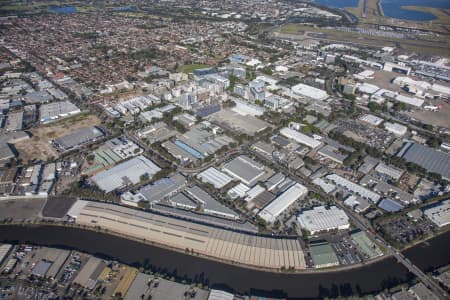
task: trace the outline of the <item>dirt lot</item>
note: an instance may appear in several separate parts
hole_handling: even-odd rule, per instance
[[[32,135],[31,139],[15,144],[15,146],[19,153],[21,158],[25,161],[32,159],[39,159],[46,160],[50,157],[55,157],[59,155],[57,153],[50,143],[50,141],[68,134],[80,128],[98,125],[100,124],[100,120],[96,116],[84,113],[78,115],[32,129],[30,131]]]

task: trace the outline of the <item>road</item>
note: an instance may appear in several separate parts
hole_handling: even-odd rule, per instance
[[[388,255],[392,255],[400,263],[424,283],[434,294],[437,298],[443,300],[448,299],[447,293],[432,279],[410,261],[400,252],[395,249],[377,233],[373,229],[369,221],[344,205],[342,201],[338,201],[325,193],[317,187],[309,183],[309,179],[297,175],[287,168],[280,166],[280,168],[292,178],[300,182],[310,190],[317,193],[326,199],[330,199],[338,206],[345,211],[350,218],[353,224],[355,224],[358,228],[366,233],[386,248]],[[252,154],[263,160],[269,162],[265,157],[253,151]]]
[[[355,225],[361,230],[368,234],[386,248],[387,253],[392,256],[418,278],[435,294],[437,298],[443,300],[448,299],[446,292],[432,279],[410,261],[400,252],[395,249],[378,234],[373,229],[368,220],[359,215],[355,212],[344,205],[342,201],[336,201],[336,199],[324,193],[321,189],[310,183],[309,179],[303,176],[299,176],[284,166],[277,164],[277,168],[281,169],[293,179],[304,184],[309,190],[317,193],[325,199],[330,199],[338,206],[345,211]],[[269,164],[273,164],[273,161],[268,160],[266,157],[253,150],[249,146],[249,140],[236,149],[232,149],[220,157],[219,159],[213,160],[207,164],[197,168],[186,168],[176,165],[179,172],[190,174],[196,173],[204,170],[211,166],[220,164],[228,159],[232,156],[238,154],[242,154],[253,155]],[[125,133],[130,140],[131,140],[147,151],[152,151],[149,147],[140,142],[139,139],[129,132]]]

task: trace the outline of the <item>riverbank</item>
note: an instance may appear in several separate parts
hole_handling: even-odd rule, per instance
[[[87,253],[120,261],[127,264],[169,274],[179,279],[206,284],[211,287],[227,287],[238,293],[251,293],[263,296],[285,298],[318,298],[357,295],[372,293],[409,281],[412,277],[405,268],[390,257],[356,268],[345,270],[324,270],[320,272],[297,273],[266,272],[224,263],[165,249],[101,232],[78,228],[49,225],[5,225],[0,226],[0,240],[16,243],[28,243],[38,245],[79,250]],[[273,287],[275,281],[277,286]]]

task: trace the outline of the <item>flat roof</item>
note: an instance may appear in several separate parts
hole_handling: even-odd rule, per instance
[[[92,179],[100,188],[106,192],[110,192],[116,189],[124,187],[131,184],[136,184],[140,182],[142,175],[148,175],[150,178],[162,169],[147,158],[141,155],[136,157],[122,163],[108,170],[99,173],[93,176]]]
[[[383,198],[377,206],[388,212],[395,212],[399,211],[405,207],[401,204],[393,200],[386,198],[384,200]]]
[[[83,128],[75,131],[69,134],[59,138],[55,140],[57,144],[66,150],[68,150],[84,144],[89,143],[95,140],[104,136],[104,134],[101,130],[96,127],[86,127],[88,128]]]
[[[211,167],[198,174],[197,177],[198,178],[205,182],[212,184],[215,188],[219,189],[222,188],[232,181],[233,179],[229,176],[213,167]]]
[[[441,202],[438,204],[424,210],[424,214],[433,222],[438,226],[441,227],[450,224],[450,200],[446,200],[446,201]]]
[[[224,165],[223,170],[225,172],[249,186],[252,186],[266,173],[264,165],[261,164],[246,156],[242,155],[237,157],[231,161]]]
[[[292,204],[296,201],[301,197],[307,194],[308,191],[307,188],[299,183],[296,183],[283,193],[275,199],[260,212],[259,216],[268,222],[274,222],[279,215],[284,211]]]
[[[334,229],[343,229],[343,227],[349,228],[349,219],[344,210],[338,208],[334,206],[327,209],[325,206],[319,206],[314,208],[311,210],[307,210],[300,213],[298,217],[298,220],[302,228],[307,230],[312,233],[323,231],[326,231]]]
[[[317,244],[314,244],[310,245],[310,250],[314,265],[318,268],[323,267],[331,266],[340,264],[339,263],[339,261],[334,251],[329,243],[321,243]]]
[[[450,180],[450,154],[419,144],[411,142],[407,142],[403,147],[398,153],[397,156],[402,157],[409,162],[413,162],[418,165],[428,170],[427,171],[436,173],[441,175],[445,179]]]
[[[151,184],[146,185],[139,190],[139,192],[147,201],[152,202],[156,202],[176,192],[181,188],[185,186],[187,180],[181,175],[177,173],[167,178],[163,178],[158,180]]]
[[[297,142],[307,146],[311,148],[315,148],[319,147],[322,143],[319,141],[311,137],[296,130],[290,129],[292,128],[285,127],[280,130],[280,134],[281,134],[286,137],[294,140]]]

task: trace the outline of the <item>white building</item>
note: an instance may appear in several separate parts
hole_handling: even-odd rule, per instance
[[[306,230],[313,234],[324,231],[335,230],[341,230],[348,229],[350,226],[349,219],[343,210],[333,206],[328,209],[323,206],[315,207],[312,210],[304,211],[298,215],[298,221],[301,227]]]
[[[437,205],[430,208],[424,210],[424,214],[434,223],[439,227],[443,227],[449,224],[450,224],[450,200],[446,200]]]
[[[213,185],[215,188],[220,189],[227,185],[229,183],[234,179],[222,172],[213,167],[211,167],[198,174],[197,177],[198,178],[203,182],[209,183]]]
[[[307,85],[303,84],[300,83],[292,87],[292,91],[296,94],[315,100],[326,100],[329,96],[326,91]]]
[[[406,134],[407,132],[407,127],[403,125],[401,125],[397,123],[385,122],[384,125],[385,129],[390,132],[397,136],[402,136]]]
[[[314,149],[319,147],[322,143],[321,142],[317,140],[298,131],[285,127],[280,130],[280,134],[299,143],[307,146]]]
[[[336,174],[331,174],[326,176],[326,178],[338,186],[345,188],[346,190],[359,196],[362,198],[369,200],[373,203],[377,203],[380,199],[382,197],[378,194],[353,182],[347,179]]]
[[[296,183],[291,187],[275,199],[261,211],[260,211],[258,215],[267,222],[274,222],[278,216],[282,214],[287,208],[300,198],[306,195],[308,191],[306,187],[298,183]]]
[[[384,120],[383,119],[371,114],[365,114],[359,118],[359,120],[369,124],[373,126],[377,126],[381,124]]]

